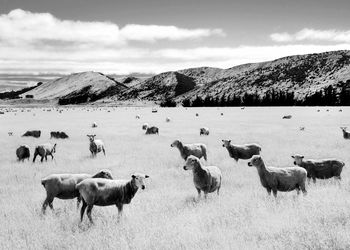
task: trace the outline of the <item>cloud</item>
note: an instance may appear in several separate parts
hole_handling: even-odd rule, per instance
[[[332,30],[321,30],[311,29],[305,28],[293,34],[285,33],[274,33],[270,35],[270,37],[273,41],[278,42],[290,42],[311,41],[320,41],[329,42],[346,43],[350,43],[350,30],[346,31]]]

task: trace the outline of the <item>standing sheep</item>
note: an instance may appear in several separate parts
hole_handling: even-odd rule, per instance
[[[319,179],[328,179],[334,177],[337,179],[341,180],[341,173],[344,166],[344,162],[334,159],[312,160],[313,159],[304,160],[304,156],[300,155],[295,155],[291,157],[294,159],[294,165],[297,165],[303,168],[307,171],[307,175],[308,179],[312,178],[314,183],[316,183],[316,178]]]
[[[200,128],[200,136],[205,135],[209,135],[209,128],[205,127],[201,127],[203,128]]]
[[[131,180],[110,180],[98,178],[93,179],[89,178],[84,180],[78,184],[76,186],[82,198],[83,203],[80,216],[82,221],[85,210],[87,207],[87,215],[91,223],[93,223],[91,212],[94,205],[101,206],[105,206],[116,205],[118,209],[118,219],[121,215],[123,210],[123,204],[129,204],[135,195],[139,188],[145,189],[144,179],[150,177],[147,175],[138,173],[131,176]]]
[[[180,152],[181,157],[185,160],[191,155],[195,156],[199,158],[203,158],[202,157],[207,161],[207,148],[205,144],[201,143],[187,144],[183,144],[180,140],[176,140],[169,146],[173,147],[177,147]]]
[[[54,160],[53,153],[56,153],[56,143],[53,145],[49,143],[45,143],[47,144],[38,145],[35,149],[33,160],[34,163],[37,156],[38,155],[42,156],[41,157],[41,162],[43,162],[44,157],[47,162],[47,156],[50,155]]]
[[[300,167],[291,167],[283,168],[269,167],[265,166],[264,162],[260,155],[254,155],[251,160],[247,165],[251,167],[254,166],[257,168],[260,179],[262,185],[267,191],[270,196],[272,190],[274,196],[277,197],[277,191],[284,192],[291,191],[295,189],[297,190],[297,194],[299,194],[301,189],[304,194],[308,193],[305,188],[305,183],[307,174],[306,170]]]
[[[170,122],[171,121],[170,117],[166,117],[166,122]]]
[[[149,125],[148,123],[144,123],[142,126],[142,130],[148,130],[146,129],[150,126]]]
[[[89,149],[92,155],[92,157],[95,157],[99,152],[103,151],[104,155],[106,155],[103,141],[99,139],[95,139],[96,135],[87,135],[90,141],[90,144]]]
[[[219,168],[215,166],[202,166],[199,159],[195,156],[192,155],[187,158],[184,168],[183,166],[184,170],[192,170],[193,174],[193,179],[195,187],[198,193],[198,199],[201,195],[201,191],[205,192],[204,193],[204,197],[207,198],[207,194],[217,191],[218,196],[221,185],[222,180],[222,176],[221,172]]]
[[[17,147],[16,154],[18,161],[22,161],[22,162],[26,159],[28,159],[29,161],[30,155],[30,151],[29,146],[25,145],[21,145],[18,149]]]
[[[25,137],[32,136],[30,137],[39,138],[41,135],[41,131],[39,130],[34,130],[30,131],[26,131],[22,136]]]
[[[52,210],[53,208],[52,203],[55,197],[62,199],[72,199],[77,198],[77,207],[78,207],[81,199],[79,195],[79,191],[75,186],[83,180],[89,178],[100,178],[113,179],[110,170],[102,170],[92,176],[91,174],[52,174],[42,179],[40,183],[44,186],[47,195],[45,200],[42,206],[42,211],[44,214],[48,204]]]
[[[154,126],[150,127],[147,127],[145,135],[146,133],[146,135],[151,134],[158,134],[159,136],[159,128]]]
[[[97,123],[95,122],[92,123],[92,128],[96,128],[97,127]]]
[[[254,155],[259,155],[261,151],[261,146],[255,143],[242,145],[235,145],[231,144],[231,140],[222,140],[223,144],[222,146],[226,148],[231,158],[235,159],[235,160],[237,163],[239,159],[243,159],[245,160],[249,159]]]
[[[348,128],[346,127],[340,127],[343,133],[343,138],[346,139],[350,139],[350,131],[349,133],[346,129]]]

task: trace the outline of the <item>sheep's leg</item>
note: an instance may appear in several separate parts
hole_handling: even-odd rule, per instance
[[[43,203],[42,207],[42,211],[44,215],[47,207],[48,205],[53,211],[53,204],[52,206],[53,198],[50,198],[50,196],[47,196],[47,197]]]
[[[52,161],[54,158],[53,153],[52,155],[51,153]]]
[[[33,162],[35,162],[37,155],[37,153],[35,153],[33,158]]]
[[[308,179],[308,183],[310,186],[311,178],[311,177],[306,178]]]
[[[271,188],[266,188],[266,189],[268,193],[268,195],[271,195]]]
[[[45,161],[47,161],[47,155],[45,155]]]
[[[297,195],[301,194],[300,193],[300,189],[299,186],[296,187]]]
[[[44,156],[41,156],[41,162],[43,162],[44,158]]]
[[[275,198],[277,198],[277,189],[273,189],[272,191]]]
[[[198,194],[198,199],[202,198],[201,197],[201,190],[197,188],[196,187]]]
[[[123,213],[123,204],[118,204],[116,205],[118,209],[118,222],[119,222],[121,217]]]
[[[204,193],[204,198],[207,199],[207,194],[209,193],[205,192]]]
[[[314,177],[312,177],[314,185],[315,183],[316,185],[316,178]]]
[[[219,197],[219,192],[220,188],[219,186],[217,190],[217,194]]]
[[[83,200],[82,199],[83,203],[80,214],[81,220],[82,223],[84,213],[87,206],[87,203]]]
[[[91,223],[93,223],[92,216],[91,218],[91,213],[93,206],[94,205],[89,205],[87,208],[87,215]]]

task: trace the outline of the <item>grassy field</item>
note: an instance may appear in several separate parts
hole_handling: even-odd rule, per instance
[[[350,109],[344,107],[342,112],[338,112],[338,108],[321,108],[321,112],[316,112],[317,108],[225,108],[159,109],[159,113],[152,113],[150,108],[113,108],[89,111],[76,108],[60,113],[33,109],[29,112],[6,113],[0,116],[0,222],[0,249],[350,249],[350,141],[343,140],[340,126],[350,126]],[[118,224],[116,207],[94,207],[92,214],[96,224],[90,225],[86,217],[81,224],[75,200],[54,200],[55,211],[48,210],[45,216],[41,214],[41,205],[45,197],[45,191],[40,182],[41,178],[52,173],[93,173],[102,168],[110,168],[114,178],[128,179],[133,172],[142,172],[150,175],[145,190],[138,191],[131,204],[124,206],[124,218]],[[276,200],[268,195],[261,185],[255,168],[249,168],[246,161],[235,163],[221,143],[221,139],[230,139],[237,144],[256,142],[262,145],[262,155],[267,165],[282,167],[292,166],[291,155],[297,153],[304,154],[306,158],[338,158],[346,162],[340,186],[333,180],[324,180],[307,186],[308,196],[297,196],[296,192],[280,193]],[[210,194],[207,200],[196,201],[196,191],[193,185],[192,173],[183,170],[184,161],[180,157],[178,150],[169,146],[175,138],[187,142],[204,142],[208,147],[208,164],[219,166],[223,173],[223,182],[220,195]],[[15,151],[20,144],[29,144],[32,155],[35,145],[46,141],[57,142],[57,151],[54,162],[49,159],[47,163],[16,162]],[[106,154],[91,160],[87,133],[94,133],[105,142]],[[145,121],[160,128],[160,136],[146,136],[140,127]],[[49,140],[49,131],[65,131],[71,138],[67,140]],[[42,129],[42,137],[38,139],[19,137],[28,129]],[[207,137],[199,137],[200,126],[208,126],[212,133]],[[292,120],[281,120],[284,114],[293,114]],[[95,129],[90,128],[93,121],[100,125]],[[167,115],[173,120],[169,123],[164,122]],[[7,131],[13,131],[14,137],[7,136]],[[299,131],[299,126],[305,126],[305,131]],[[136,114],[142,115],[140,120],[135,119]]]

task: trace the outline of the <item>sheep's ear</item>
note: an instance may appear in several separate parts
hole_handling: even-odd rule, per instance
[[[147,175],[145,175],[145,178],[149,178],[149,176]]]
[[[302,160],[304,157],[305,156],[301,156]]]
[[[231,140],[228,140],[229,143],[231,143]]]
[[[295,157],[292,155],[291,157],[294,159]]]
[[[134,175],[131,176],[133,179],[137,177]]]

